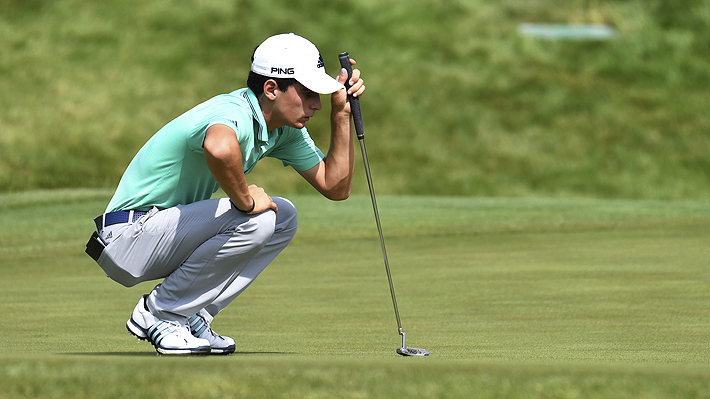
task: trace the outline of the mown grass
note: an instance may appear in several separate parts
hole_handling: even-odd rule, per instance
[[[15,384],[3,384],[5,398],[29,397],[50,398],[115,398],[139,395],[148,398],[178,398],[185,397],[212,398],[399,398],[563,398],[574,397],[597,398],[655,398],[702,397],[709,395],[707,368],[638,366],[606,367],[577,365],[515,364],[495,362],[394,359],[376,361],[328,360],[324,361],[271,359],[231,356],[225,359],[171,359],[115,356],[79,358],[71,356],[42,361],[33,357],[14,360],[3,368],[5,383],[8,375],[15,378]]]
[[[710,78],[710,4],[706,1],[497,1],[475,0],[375,1],[272,0],[110,1],[106,2],[25,0],[1,0],[0,7],[0,191],[63,187],[114,187],[134,153],[162,125],[202,100],[243,86],[253,48],[271,34],[293,31],[310,38],[319,45],[331,74],[337,69],[336,55],[344,49],[360,62],[369,89],[363,105],[369,147],[382,194],[587,197],[649,199],[707,199],[710,193],[707,154],[710,147],[707,82]],[[619,30],[618,38],[602,42],[549,42],[521,36],[516,27],[523,22],[578,23],[606,23]],[[250,179],[271,192],[310,192],[299,177],[276,162],[262,164]],[[327,110],[309,126],[320,147],[328,147]],[[356,186],[356,193],[366,193],[366,187]]]
[[[0,307],[4,322],[0,324],[0,397],[74,398],[79,397],[259,397],[430,398],[703,397],[708,395],[710,310],[707,268],[710,208],[707,202],[423,197],[381,195],[379,204],[399,306],[409,345],[429,349],[430,358],[402,358],[394,353],[400,344],[368,196],[357,195],[345,202],[333,203],[316,196],[296,195],[291,197],[300,210],[300,228],[295,240],[246,292],[215,320],[215,329],[238,340],[238,351],[230,357],[169,358],[156,356],[152,348],[127,334],[124,324],[139,296],[153,286],[148,282],[127,290],[109,280],[83,251],[95,214],[102,212],[112,190],[81,189],[0,194]]]

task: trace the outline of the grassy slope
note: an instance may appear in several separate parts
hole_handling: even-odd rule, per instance
[[[220,1],[215,0],[90,2],[81,1],[0,0],[0,190],[63,187],[113,187],[135,151],[151,134],[176,115],[211,96],[243,86],[252,49],[268,35],[294,30],[318,43],[331,73],[337,68],[336,54],[346,49],[359,61],[368,83],[368,97],[363,103],[374,172],[380,179],[382,193],[441,195],[479,195],[683,199],[707,199],[710,195],[707,154],[710,148],[708,106],[710,4],[706,1],[570,1],[566,2],[457,0],[396,1],[392,0]],[[621,36],[609,42],[547,42],[521,37],[516,25],[529,22],[606,23],[618,28]],[[270,191],[307,192],[299,177],[274,162],[260,165],[252,179]],[[310,125],[313,135],[323,148],[328,146],[326,111]]]
[[[111,193],[105,190],[52,190],[0,195],[0,309],[6,322],[0,323],[0,391],[3,397],[123,397],[140,392],[140,397],[414,397],[687,397],[708,395],[710,388],[707,270],[710,205],[694,202],[452,198],[381,196],[380,206],[401,314],[409,344],[431,350],[431,359],[399,358],[394,352],[399,342],[368,198],[361,195],[336,204],[311,196],[292,197],[300,210],[301,230],[293,243],[242,297],[229,307],[215,323],[215,329],[238,339],[238,354],[224,358],[169,359],[156,357],[148,344],[131,339],[122,326],[139,295],[151,288],[151,283],[125,290],[105,277],[81,250],[92,228],[90,219],[102,209]]]

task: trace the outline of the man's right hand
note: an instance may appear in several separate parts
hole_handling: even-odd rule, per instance
[[[276,204],[270,196],[266,194],[264,189],[255,185],[248,185],[249,193],[254,201],[254,209],[246,214],[253,215],[258,214],[263,212],[269,209],[272,209],[276,212],[278,212],[278,208]]]

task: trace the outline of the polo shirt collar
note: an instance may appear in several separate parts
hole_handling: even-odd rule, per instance
[[[247,100],[250,106],[252,113],[254,124],[254,131],[257,139],[263,142],[267,142],[269,136],[266,123],[257,98],[253,91],[247,88],[243,95]]]

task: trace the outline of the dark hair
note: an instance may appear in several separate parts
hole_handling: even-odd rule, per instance
[[[278,87],[280,91],[285,91],[292,85],[296,83],[296,79],[292,78],[276,78],[264,76],[256,73],[250,70],[247,81],[247,87],[253,91],[257,98],[263,94],[264,85],[267,80],[272,79],[276,82]]]

